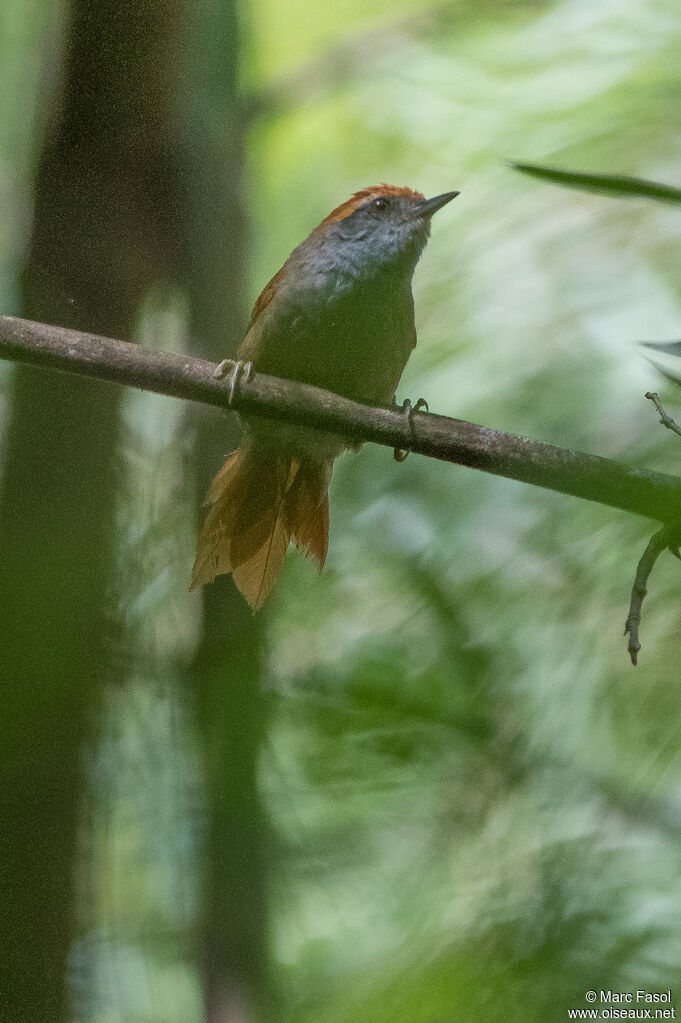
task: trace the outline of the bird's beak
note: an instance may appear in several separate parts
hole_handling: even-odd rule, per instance
[[[412,209],[415,216],[423,218],[432,216],[436,212],[460,194],[460,191],[451,191],[429,199],[424,200],[419,203]]]

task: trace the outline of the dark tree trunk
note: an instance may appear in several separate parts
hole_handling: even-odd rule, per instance
[[[257,770],[264,725],[260,683],[261,621],[253,617],[231,580],[223,577],[203,590],[204,612],[201,637],[191,678],[204,745],[208,818],[203,881],[204,905],[202,932],[206,1017],[209,1023],[251,1023],[267,1000],[267,951],[265,901],[265,860],[266,830],[260,801]],[[237,4],[234,0],[215,6],[199,5],[195,8],[192,77],[186,113],[188,215],[192,236],[189,282],[192,302],[192,330],[197,354],[216,359],[231,355],[243,336],[248,318],[245,302],[245,286],[248,251],[243,179],[246,126],[242,123],[241,104],[237,86],[242,36]],[[211,479],[237,441],[234,421],[213,410],[191,410],[198,423],[195,466],[199,507]]]
[[[0,504],[0,643],[3,684],[0,773],[0,816],[4,841],[3,874],[10,882],[0,887],[0,919],[11,950],[11,976],[3,987],[0,1016],[12,1023],[61,1023],[70,1018],[67,976],[69,952],[74,932],[74,889],[78,823],[84,784],[83,757],[98,707],[115,620],[109,602],[113,576],[114,503],[120,390],[113,387],[19,366],[14,372]],[[174,275],[179,240],[174,219],[177,206],[173,116],[169,99],[175,86],[175,46],[184,0],[72,0],[65,44],[62,84],[53,103],[37,175],[33,231],[23,283],[24,314],[31,318],[130,338],[141,299],[150,283]]]

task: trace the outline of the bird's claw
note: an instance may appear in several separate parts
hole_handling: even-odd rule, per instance
[[[253,372],[253,366],[250,361],[244,362],[228,358],[222,360],[214,370],[213,375],[216,379],[223,379],[229,372],[231,375],[229,383],[228,400],[228,404],[231,405],[236,394],[238,386],[242,381],[249,382]]]
[[[218,364],[213,372],[213,376],[217,379],[223,379],[229,370],[233,370],[236,364],[236,361],[230,358],[225,358]]]
[[[424,398],[419,398],[414,406],[409,399],[405,399],[402,405],[396,410],[405,414],[408,420],[412,443],[416,443],[416,435],[413,420],[414,413],[422,410],[429,411],[428,403]],[[405,461],[411,449],[409,448],[403,450],[396,447],[393,452],[394,459],[399,462]]]

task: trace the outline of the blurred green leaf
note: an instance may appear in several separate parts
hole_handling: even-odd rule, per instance
[[[617,198],[648,198],[660,202],[677,205],[681,204],[681,189],[671,186],[634,177],[615,175],[592,174],[539,166],[533,164],[510,161],[511,167],[525,174],[562,186]]]

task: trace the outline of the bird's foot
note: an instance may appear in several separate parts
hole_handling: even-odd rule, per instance
[[[252,376],[253,370],[253,366],[251,362],[244,362],[228,358],[221,361],[213,372],[213,376],[217,379],[223,379],[227,374],[231,374],[229,383],[228,402],[231,405],[237,392],[238,385],[243,381],[248,382]]]
[[[396,402],[394,403],[397,411],[404,413],[407,416],[412,442],[416,442],[416,437],[413,420],[414,413],[422,410],[429,411],[428,403],[424,398],[419,398],[414,406],[409,399],[405,399],[401,406],[397,406]],[[407,458],[411,448],[403,450],[399,448],[395,448],[393,453],[395,461],[402,462]]]

